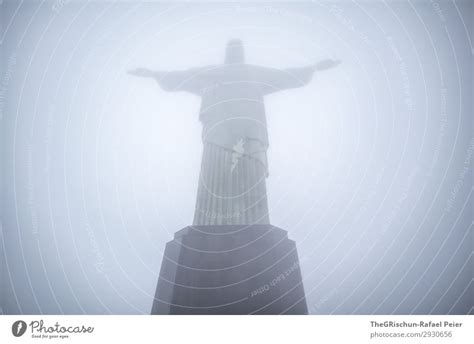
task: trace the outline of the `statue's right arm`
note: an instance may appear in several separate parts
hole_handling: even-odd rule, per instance
[[[189,70],[168,72],[158,71],[154,71],[144,68],[137,68],[128,72],[129,74],[140,77],[146,77],[155,79],[164,90],[169,91],[187,91],[193,93],[200,94],[200,90],[204,85],[204,76],[203,74],[204,68],[194,68]]]
[[[326,59],[319,62],[315,65],[315,67],[317,71],[321,71],[333,68],[337,66],[342,62],[339,60]]]

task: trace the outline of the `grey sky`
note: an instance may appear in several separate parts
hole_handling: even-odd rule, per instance
[[[202,147],[198,97],[183,92],[167,93],[151,80],[135,80],[125,72],[140,65],[159,70],[180,70],[223,62],[226,40],[237,37],[245,42],[247,63],[276,68],[301,67],[330,57],[344,62],[334,70],[316,75],[308,86],[271,95],[265,98],[269,137],[267,190],[272,224],[284,228],[297,243],[310,313],[472,313],[472,234],[472,79],[472,2],[355,2],[223,4],[76,2],[3,2],[0,14],[2,165],[3,184],[2,213],[2,306],[4,313],[149,313],[165,244],[176,231],[192,223]]]

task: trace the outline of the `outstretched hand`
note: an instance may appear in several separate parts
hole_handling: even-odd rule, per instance
[[[144,68],[135,68],[137,69],[129,70],[128,73],[129,74],[140,77],[154,77],[154,72],[148,69]]]
[[[320,71],[328,69],[333,68],[340,64],[341,62],[340,60],[336,60],[326,59],[328,60],[323,60],[317,63],[316,66],[316,70]]]

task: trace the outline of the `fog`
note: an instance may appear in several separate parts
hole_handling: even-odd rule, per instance
[[[421,1],[404,2],[334,1],[300,3],[264,2],[255,3],[59,1],[3,1],[0,6],[0,123],[2,130],[2,237],[1,305],[3,313],[149,314],[165,245],[175,232],[193,222],[202,149],[199,97],[185,92],[164,92],[154,80],[134,78],[126,71],[139,67],[170,71],[223,63],[226,42],[234,37],[243,40],[247,63],[279,69],[309,65],[328,58],[343,61],[336,68],[316,73],[308,85],[264,97],[269,137],[267,185],[270,223],[286,230],[297,245],[309,312],[315,314],[465,314],[473,312],[472,274],[473,62],[473,3],[466,1],[443,2]]]

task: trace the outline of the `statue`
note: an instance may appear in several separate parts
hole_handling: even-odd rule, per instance
[[[265,180],[268,175],[267,150],[269,146],[263,96],[290,88],[302,87],[310,81],[314,72],[336,67],[341,61],[325,60],[310,66],[280,70],[253,65],[245,63],[243,43],[235,38],[227,43],[225,58],[225,64],[214,65],[173,72],[152,71],[144,68],[140,68],[130,71],[132,75],[155,79],[165,91],[186,91],[201,97],[202,101],[199,119],[203,124],[202,139],[204,146],[193,225],[219,225],[270,224]]]

